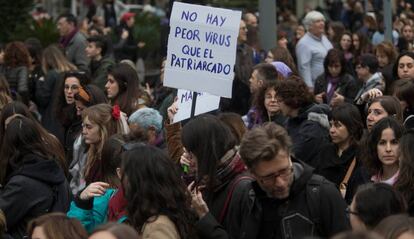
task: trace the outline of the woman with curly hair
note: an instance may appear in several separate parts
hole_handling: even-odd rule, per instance
[[[296,158],[305,162],[314,167],[317,167],[317,155],[322,145],[329,141],[329,126],[330,128],[328,117],[330,110],[328,105],[315,103],[314,95],[310,93],[304,81],[295,77],[291,77],[286,80],[282,81],[277,84],[275,89],[278,103],[281,111],[284,116],[289,117],[285,124],[288,133],[292,140],[292,151]]]
[[[30,64],[30,56],[29,52],[23,42],[15,41],[6,45],[4,57],[5,72],[5,76],[10,86],[11,91],[19,96],[23,102],[27,105],[29,104],[30,96],[30,92],[28,79]]]
[[[255,95],[255,99],[252,107],[249,111],[246,116],[246,125],[248,129],[251,129],[255,126],[260,125],[266,122],[275,122],[275,123],[283,126],[286,119],[281,113],[280,110],[275,89],[279,81],[272,81],[267,83],[261,87]]]
[[[400,156],[399,141],[403,134],[404,130],[403,126],[396,120],[392,117],[386,117],[376,123],[370,132],[363,148],[362,146],[363,154],[363,161],[373,182],[383,182],[393,186],[399,177],[399,160]]]
[[[194,228],[195,217],[190,207],[191,203],[191,198],[180,176],[178,169],[163,151],[153,146],[139,144],[134,145],[126,145],[129,149],[123,154],[121,172],[122,177],[121,181],[124,189],[127,202],[127,215],[129,223],[141,234],[143,238],[155,238],[184,239],[197,238]]]

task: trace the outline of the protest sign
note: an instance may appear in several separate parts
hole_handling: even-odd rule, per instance
[[[191,117],[215,110],[219,108],[220,97],[216,96],[206,93],[196,93],[197,95],[196,100],[194,97],[194,93],[191,91],[180,89],[177,91],[178,103],[177,107],[178,109],[173,121],[175,123],[187,119]],[[192,108],[195,107],[194,111],[192,116]]]
[[[241,12],[225,9],[174,2],[173,9],[170,20],[170,32],[168,40],[168,50],[165,71],[164,85],[170,87],[189,90],[197,92],[206,92],[215,95],[231,98],[232,94],[232,81],[234,77],[234,68],[238,34],[241,16]]]

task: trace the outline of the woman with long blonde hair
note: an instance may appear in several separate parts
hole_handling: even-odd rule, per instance
[[[115,134],[127,134],[129,128],[124,126],[125,119],[121,114],[119,107],[115,106],[113,107],[108,104],[98,104],[82,110],[82,134],[84,139],[84,143],[89,146],[87,158],[85,166],[83,170],[86,185],[98,181],[102,181],[101,162],[101,154],[104,143],[109,137]]]

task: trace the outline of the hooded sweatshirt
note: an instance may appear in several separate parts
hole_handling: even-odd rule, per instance
[[[18,166],[11,166],[11,172],[7,179],[5,184],[0,193],[0,208],[5,214],[7,222],[7,233],[14,238],[23,238],[26,234],[27,223],[32,219],[46,213],[56,211],[67,212],[70,201],[70,191],[63,171],[54,160],[48,160],[39,155],[29,153],[21,156],[24,165]]]
[[[288,133],[292,140],[293,146],[292,150],[296,158],[301,160],[315,168],[317,167],[317,154],[319,153],[321,146],[328,142],[329,142],[329,121],[328,116],[330,113],[329,106],[324,104],[311,104],[302,108],[301,108],[297,117],[291,118],[288,119],[286,127]]]

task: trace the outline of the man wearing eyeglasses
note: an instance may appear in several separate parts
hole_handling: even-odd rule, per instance
[[[337,188],[333,184],[322,177],[313,174],[313,168],[300,161],[293,158],[290,152],[291,142],[285,129],[275,124],[267,124],[255,128],[245,134],[240,147],[240,155],[251,173],[256,179],[251,185],[249,197],[241,207],[240,217],[241,219],[239,227],[227,228],[227,232],[234,238],[291,239],[315,236],[316,237],[330,237],[339,232],[349,229],[349,224],[345,212],[346,204]]]

